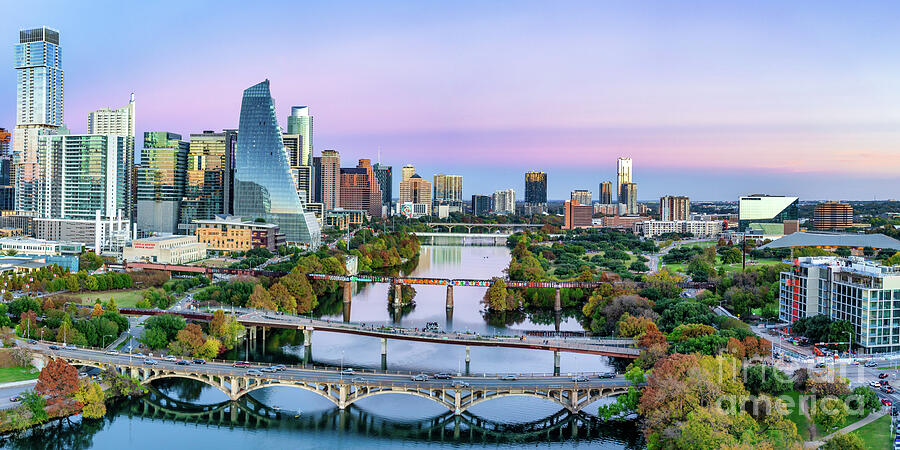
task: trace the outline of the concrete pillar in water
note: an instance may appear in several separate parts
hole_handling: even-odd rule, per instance
[[[311,345],[311,338],[313,330],[312,328],[307,327],[303,329],[304,339],[304,346],[306,347],[310,347]]]
[[[447,285],[446,300],[446,307],[448,310],[453,309],[454,305],[453,292],[453,287],[452,283]]]
[[[394,305],[399,307],[402,303],[402,285],[398,283],[394,285]]]
[[[387,355],[387,338],[381,338],[381,354],[383,355]]]
[[[561,299],[560,288],[557,288],[555,292],[555,300],[554,311],[561,311],[562,307],[561,306]]]
[[[346,280],[343,284],[343,302],[346,303],[350,303],[351,301],[352,290],[351,287],[351,282]]]
[[[349,301],[343,303],[342,314],[343,312],[343,321],[346,322],[350,322],[351,304]]]
[[[554,352],[554,375],[559,375],[560,371],[560,351],[556,350]]]

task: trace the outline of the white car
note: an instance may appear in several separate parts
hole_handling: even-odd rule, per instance
[[[173,361],[173,362],[177,360],[177,358],[173,355],[168,355],[163,358],[166,361]]]
[[[411,377],[411,381],[426,381],[430,378],[425,374],[419,374]]]

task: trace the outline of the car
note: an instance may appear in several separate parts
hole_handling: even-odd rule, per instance
[[[355,383],[359,383],[367,381],[366,378],[358,376],[353,378],[352,379],[351,381]]]
[[[873,361],[868,361],[863,364],[865,368],[866,367],[875,367],[878,365]]]
[[[887,406],[892,406],[892,403],[889,399],[883,398],[881,400],[882,405]]]
[[[882,386],[881,388],[882,392],[889,394],[893,394],[894,392],[894,388],[891,386]]]
[[[341,374],[347,375],[351,375],[355,374],[355,372],[353,368],[346,368],[341,371]]]
[[[453,377],[450,374],[441,372],[442,373],[437,373],[432,376],[436,379],[450,379]]]
[[[822,362],[815,364],[814,368],[824,368],[826,367],[826,363]]]
[[[194,359],[192,362],[193,364],[200,365],[206,364],[206,361],[203,359]]]
[[[12,397],[8,400],[11,402],[17,402],[21,401],[22,398],[19,396],[17,395]]]
[[[164,357],[163,360],[173,362],[177,360],[177,358],[173,355],[168,355]]]
[[[452,386],[455,388],[467,388],[471,385],[467,382],[458,380],[453,382]]]
[[[274,373],[278,371],[277,370],[271,367],[260,368],[260,372],[270,373]]]
[[[250,365],[250,363],[246,361],[236,361],[231,365],[234,367],[249,367]]]
[[[893,407],[893,405],[891,409],[891,414],[892,416],[896,416],[898,415],[898,411],[897,407]],[[898,428],[900,428],[900,424],[898,424]],[[900,434],[899,432],[898,434]]]
[[[68,350],[77,350],[77,347],[73,344],[69,344],[64,347]]]
[[[509,374],[501,377],[500,378],[501,380],[508,381],[514,381],[518,379],[517,375]]]
[[[119,355],[119,352],[116,350],[109,350],[105,352],[105,354],[110,355]]]
[[[883,379],[888,378],[889,375],[886,373],[879,373],[878,377],[879,379]]]
[[[56,345],[50,345],[49,348],[51,350],[60,350],[61,348],[60,346]]]
[[[426,381],[430,378],[425,374],[418,374],[411,377],[411,381]]]
[[[783,358],[784,362],[789,363],[793,362],[792,361],[792,359],[790,357],[786,356]]]
[[[603,379],[608,379],[615,378],[616,374],[613,372],[606,372],[604,373],[600,373],[598,376],[598,378]]]
[[[28,341],[29,344],[34,345],[38,343],[38,341],[33,339],[32,339]]]
[[[870,387],[875,388],[880,388],[881,386],[881,382],[876,380],[877,381],[871,381],[869,384]]]
[[[587,382],[588,380],[589,379],[585,376],[581,375],[577,375],[572,377],[572,381],[575,382]]]
[[[151,365],[156,365],[157,363],[157,361],[153,359],[149,358],[145,358],[147,359],[144,359],[144,364]]]
[[[882,386],[889,386],[890,384],[890,382],[889,381],[885,379],[886,380],[882,380],[881,383]]]
[[[187,365],[191,364],[189,361],[185,360],[178,360],[177,362],[176,360],[176,365]]]
[[[282,371],[286,370],[286,366],[283,364],[278,364],[271,367],[277,371]]]
[[[851,363],[851,365],[859,365],[861,364],[860,361],[856,360],[853,360]]]
[[[249,369],[247,372],[248,375],[259,375],[263,374],[259,371],[261,370],[253,369]]]

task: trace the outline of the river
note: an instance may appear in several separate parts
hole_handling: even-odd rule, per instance
[[[431,400],[405,395],[381,395],[362,399],[343,412],[327,400],[313,393],[283,386],[258,390],[236,403],[229,402],[224,393],[193,380],[161,380],[154,383],[151,394],[143,399],[115,403],[103,421],[55,425],[0,440],[4,448],[46,448],[49,441],[60,442],[60,448],[270,448],[535,448],[643,448],[640,433],[635,422],[604,424],[595,418],[597,402],[578,414],[570,414],[553,402],[526,397],[505,397],[481,403],[457,418]],[[386,359],[382,360],[380,339],[314,331],[310,355],[304,354],[303,333],[284,330],[257,337],[255,347],[246,342],[227,354],[225,358],[292,363],[310,361],[319,364],[359,368],[486,373],[506,372],[545,373],[553,372],[553,353],[533,350],[472,347],[467,368],[464,347],[390,340]],[[576,318],[517,314],[504,317],[486,317],[480,303],[486,287],[456,287],[452,315],[445,309],[445,286],[416,286],[415,307],[398,312],[388,306],[387,285],[363,284],[355,287],[348,316],[339,298],[320,299],[323,318],[421,328],[428,322],[437,322],[441,328],[486,333],[532,330],[583,330]],[[508,248],[495,246],[423,245],[417,266],[405,275],[420,277],[483,278],[501,275],[510,258]],[[610,361],[605,357],[562,353],[561,372],[610,370]]]

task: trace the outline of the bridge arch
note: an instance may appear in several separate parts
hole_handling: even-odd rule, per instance
[[[330,395],[327,389],[325,390],[319,389],[305,384],[291,383],[262,382],[246,389],[241,390],[234,400],[236,400],[254,391],[269,387],[289,387],[309,391],[329,400],[336,406],[340,407],[340,403],[339,400]]]
[[[369,390],[365,393],[360,395],[349,395],[346,404],[348,406],[359,400],[379,395],[395,394],[410,395],[427,399],[437,403],[442,406],[446,407],[449,411],[453,412],[455,409],[455,405],[443,397],[446,395],[443,391],[436,391],[441,393],[439,396],[428,395],[419,391],[415,391],[384,389],[378,389],[376,390]]]
[[[198,375],[176,372],[164,372],[160,373],[157,373],[141,380],[141,384],[149,384],[157,380],[175,378],[189,379],[201,382],[219,390],[231,399],[230,384],[226,388],[224,379],[217,383],[212,379]]]
[[[551,401],[561,406],[572,413],[577,412],[572,406],[571,404],[563,401],[550,395],[550,391],[545,395],[537,391],[511,392],[501,390],[497,391],[492,391],[481,397],[466,402],[465,399],[461,406],[461,412],[467,410],[476,405],[499,398],[516,396],[519,397],[528,397],[541,399]],[[471,393],[468,398],[472,397]]]

